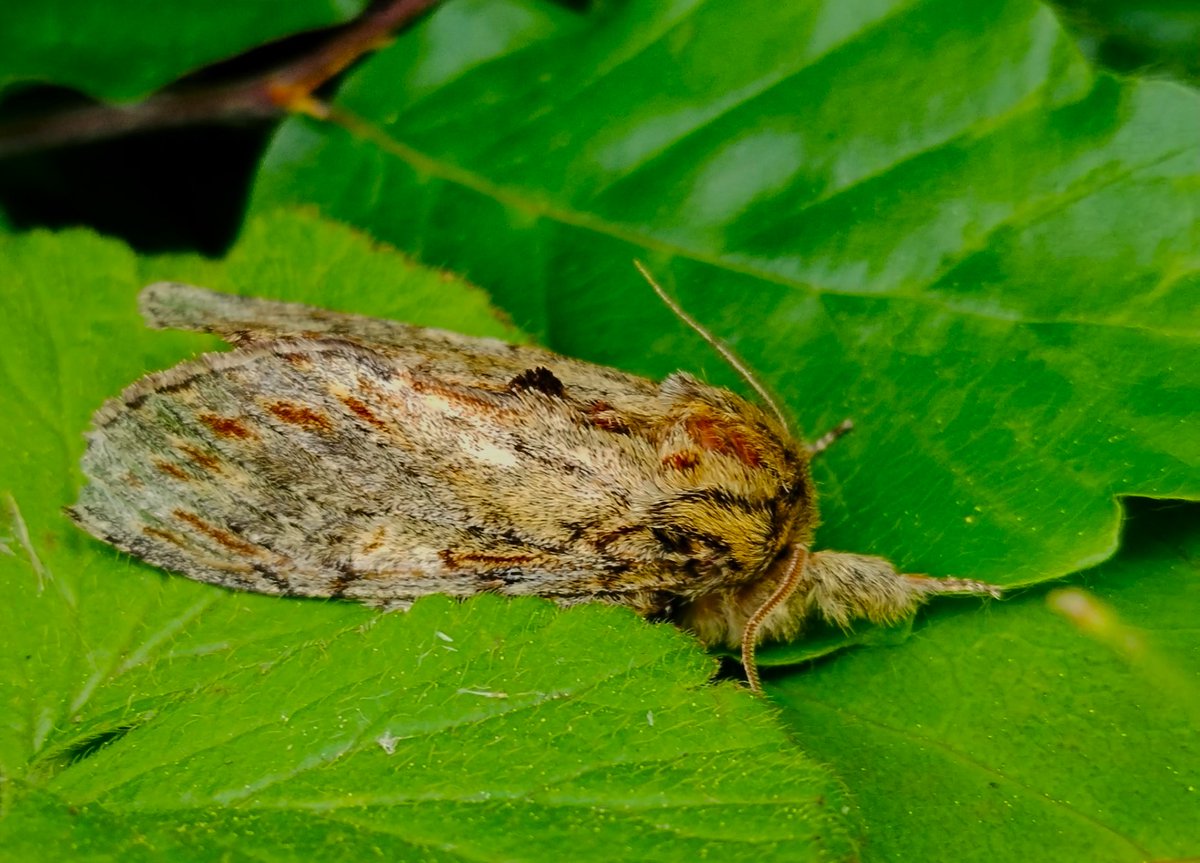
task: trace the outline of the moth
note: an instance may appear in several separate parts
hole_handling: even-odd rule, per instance
[[[774,401],[734,356],[668,298],[642,267],[659,296],[741,370],[770,409],[678,371],[659,382],[540,349],[295,304],[229,295],[176,283],[151,284],[138,298],[148,326],[215,333],[233,346],[139,379],[96,412],[81,467],[88,481],[68,515],[93,536],[152,564],[201,581],[269,594],[344,598],[399,608],[426,594],[540,595],[565,606],[588,601],[621,604],[648,618],[672,620],[709,645],[739,646],[749,685],[761,692],[754,648],[763,640],[791,639],[813,615],[845,628],[855,619],[895,622],[933,594],[998,594],[998,587],[972,580],[899,573],[883,558],[811,549],[818,509],[809,463],[836,434],[808,446],[792,437]]]

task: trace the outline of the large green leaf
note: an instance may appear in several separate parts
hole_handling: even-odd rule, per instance
[[[771,710],[734,684],[708,685],[717,663],[674,627],[648,625],[626,610],[591,606],[564,613],[542,600],[423,600],[408,614],[385,615],[347,602],[294,601],[235,593],[162,573],[118,555],[75,529],[59,509],[74,499],[89,412],[134,377],[214,345],[208,337],[147,331],[133,312],[136,288],[159,275],[400,317],[481,334],[510,335],[475,289],[371,246],[363,237],[305,216],[280,215],[252,223],[227,262],[186,258],[139,260],[122,245],[82,232],[0,239],[4,313],[0,318],[0,504],[4,509],[0,554],[0,848],[5,859],[187,860],[460,859],[849,860],[855,853],[855,824],[841,784],[797,750]]]
[[[48,83],[77,89],[96,98],[117,101],[141,97],[196,69],[293,33],[335,25],[351,19],[365,7],[365,0],[306,0],[284,3],[211,2],[207,0],[173,0],[167,3],[143,0],[115,5],[81,0],[62,0],[44,3],[0,3],[0,91],[17,82]]]
[[[911,570],[972,575],[1016,586],[1056,579],[1108,558],[1119,545],[1122,495],[1196,498],[1200,491],[1200,437],[1191,431],[1199,411],[1200,107],[1196,94],[1168,82],[1128,82],[1092,71],[1045,7],[1029,2],[625,3],[527,41],[508,23],[541,9],[535,2],[461,3],[448,7],[351,75],[340,98],[341,125],[293,121],[279,134],[260,173],[252,209],[303,200],[487,287],[516,320],[562,351],[654,375],[682,366],[738,387],[737,379],[657,304],[628,264],[645,257],[695,316],[736,347],[784,402],[811,436],[851,415],[859,427],[818,465],[825,521],[818,544],[885,554]],[[1003,603],[939,602],[901,645],[861,650],[820,664],[826,704],[851,691],[867,717],[885,711],[891,728],[942,727],[937,711],[962,717],[1020,704],[1024,725],[1063,733],[1062,747],[1011,749],[1016,766],[987,751],[978,760],[1004,790],[965,814],[953,806],[960,796],[970,736],[929,757],[938,740],[894,735],[887,783],[862,768],[886,747],[875,733],[854,756],[861,730],[827,715],[813,740],[865,802],[867,859],[1138,859],[1182,852],[1196,783],[1159,781],[1180,746],[1196,748],[1194,723],[1171,738],[1140,720],[1138,686],[1118,664],[1103,664],[1034,699],[1017,665],[958,673],[943,663],[908,697],[908,679],[888,672],[903,663],[919,679],[922,659],[981,653],[992,626],[1012,623],[1024,664],[1038,669],[1038,646],[1077,667],[1079,643],[1059,621],[1049,635],[1039,593],[1019,594]],[[773,677],[800,739],[808,721],[793,701],[812,673],[801,666]],[[1186,589],[1144,621],[1167,629],[1200,613],[1200,596]],[[1073,716],[1110,715],[1100,753],[1090,749]],[[1156,561],[1125,561],[1131,580],[1159,579]],[[1117,812],[1122,797],[1152,785],[1148,808]],[[783,662],[827,651],[824,642],[776,652]],[[1126,741],[1144,765],[1106,754]],[[1186,635],[1161,647],[1167,659],[1196,640]],[[1060,762],[1043,783],[1035,779],[1048,757]],[[903,640],[903,632],[864,637],[877,644]],[[924,789],[923,805],[908,805],[913,785]],[[1022,734],[991,723],[993,737]],[[1161,816],[1131,827],[1146,810]]]
[[[254,207],[264,213],[281,201],[310,202],[426,259],[485,284],[520,323],[567,352],[658,375],[680,365],[740,385],[706,348],[659,307],[627,263],[645,256],[692,312],[745,355],[811,435],[851,414],[860,427],[819,465],[826,521],[820,543],[887,554],[909,567],[1025,584],[1055,578],[1109,555],[1120,533],[1118,494],[1196,497],[1200,441],[1190,431],[1200,399],[1196,352],[1200,110],[1186,89],[1093,75],[1045,9],[1029,2],[623,3],[580,17],[532,2],[457,0],[350,77],[342,103],[365,121],[344,128],[297,120],[278,139],[260,176]],[[128,286],[162,275],[423,321],[419,308],[392,305],[409,283],[389,276],[393,258],[362,266],[360,256],[276,224],[255,243],[275,236],[275,264],[235,255],[227,266],[180,259],[139,265],[117,247],[75,234],[68,249],[35,237],[0,260],[27,260],[49,283],[80,287],[71,307],[7,280],[21,306],[0,353],[4,398],[19,401],[0,466],[30,531],[13,530],[5,572],[20,580],[0,635],[12,724],[3,744],[8,837],[24,846],[79,825],[65,843],[138,853],[141,838],[177,857],[215,857],[223,830],[231,857],[263,835],[278,857],[315,851],[285,806],[270,823],[237,810],[114,808],[58,789],[113,788],[116,761],[154,758],[138,745],[198,714],[214,736],[255,717],[243,686],[222,702],[216,689],[261,666],[267,691],[325,650],[388,642],[392,669],[413,651],[398,631],[358,631],[361,609],[239,596],[115,564],[111,554],[66,529],[54,509],[74,496],[79,430],[101,395],[206,343],[190,335],[139,336]],[[1195,546],[1195,515],[1142,511],[1143,538],[1091,584],[1127,624],[1154,631],[1152,659],[1131,673],[1046,612],[1037,589],[1000,603],[942,602],[917,622],[909,639],[774,673],[770,685],[796,738],[837,766],[864,807],[867,859],[1140,859],[1188,854],[1196,765],[1194,567],[1146,549]],[[777,842],[791,806],[805,809],[821,779],[745,704],[716,718],[749,725],[780,761],[745,746],[720,764],[747,782],[714,809],[680,806],[634,854],[693,856],[687,836],[726,838],[721,854],[797,857],[813,845]],[[633,667],[672,634],[624,619],[620,637],[602,641],[600,619],[536,640],[536,621],[559,618],[536,604],[450,610],[447,622],[494,621],[497,633],[526,632],[540,648],[508,656],[495,673],[522,680],[557,651],[606,648],[602,666]],[[688,703],[686,724],[713,712],[700,666],[682,658],[653,666],[663,704]],[[478,827],[484,843],[530,840],[558,822],[529,808]],[[254,768],[209,762],[202,776],[143,761],[149,785],[201,779],[209,790]],[[640,749],[644,710],[619,721],[621,745]],[[845,850],[844,826],[816,816],[831,854]],[[288,692],[296,704],[329,691],[317,673]],[[498,726],[488,751],[523,741],[529,730]],[[782,789],[787,801],[772,808],[733,805]],[[38,572],[26,549],[38,553],[49,599],[34,605]],[[442,323],[473,331],[453,301]],[[566,795],[588,792],[585,774],[558,785]],[[367,735],[352,760],[387,751]],[[453,853],[428,841],[409,856]],[[66,723],[84,695],[77,732]],[[774,765],[795,765],[782,786]],[[611,856],[617,833],[598,833]],[[448,700],[434,714],[459,716]]]

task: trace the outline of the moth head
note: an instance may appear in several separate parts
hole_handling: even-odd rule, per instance
[[[791,438],[776,418],[734,393],[701,383],[687,374],[677,373],[664,380],[659,393],[664,402],[655,438],[661,467],[658,477],[662,493],[651,516],[668,549],[673,541],[683,555],[696,546],[747,580],[761,573],[790,541],[808,542],[815,524],[815,502],[806,449]]]

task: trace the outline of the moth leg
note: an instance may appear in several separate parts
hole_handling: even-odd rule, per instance
[[[837,440],[849,432],[853,429],[853,421],[847,418],[820,437],[814,442],[808,446],[808,453],[811,459],[826,450]]]
[[[854,619],[864,619],[877,623],[892,623],[908,617],[931,596],[942,594],[976,595],[1000,597],[1001,587],[983,582],[959,578],[937,578],[925,575],[897,573],[893,565],[883,558],[837,552],[821,552],[812,555],[805,571],[806,590],[796,598],[805,604],[807,611],[815,611],[833,624],[846,629]]]

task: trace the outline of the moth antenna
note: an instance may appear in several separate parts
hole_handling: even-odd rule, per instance
[[[773,592],[753,613],[747,620],[743,630],[741,642],[741,661],[751,690],[757,694],[762,695],[763,691],[757,665],[756,650],[759,629],[772,612],[782,603],[787,601],[795,592],[801,582],[809,553],[807,547],[795,546],[783,578]]]
[[[675,315],[700,336],[727,361],[755,391],[762,400],[773,412],[785,429],[789,428],[788,420],[775,400],[749,369],[731,349],[714,336],[709,331],[682,308],[657,282],[646,267],[640,260],[634,259],[633,263],[660,299]]]
[[[854,424],[848,417],[835,427],[810,444],[808,448],[810,457],[814,457],[826,450],[835,442],[843,436],[853,430]]]

